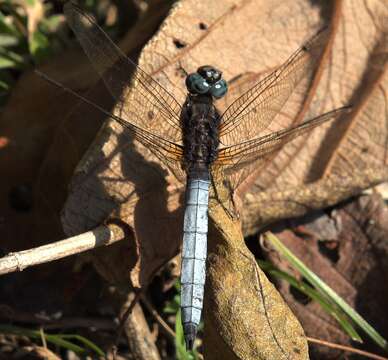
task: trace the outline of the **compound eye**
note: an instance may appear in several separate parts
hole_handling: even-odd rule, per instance
[[[201,75],[210,85],[212,85],[218,80],[220,80],[221,76],[221,72],[214,68],[213,66],[205,65],[206,66],[202,66],[197,69],[197,73]]]
[[[209,84],[206,81],[202,76],[197,73],[194,73],[189,75],[186,79],[186,86],[188,90],[190,93],[199,94],[204,94],[208,92],[210,88]]]
[[[224,96],[226,93],[228,89],[226,81],[223,79],[221,79],[214,84],[211,89],[211,94],[214,98],[218,99]]]

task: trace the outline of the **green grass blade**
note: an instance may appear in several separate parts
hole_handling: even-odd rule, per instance
[[[94,351],[95,353],[101,356],[105,356],[105,354],[103,350],[91,341],[84,337],[76,334],[67,334],[63,335],[60,335],[62,339],[73,339],[78,341],[83,344],[87,347]]]
[[[9,84],[5,82],[0,79],[0,90],[5,90],[5,91],[9,90]]]
[[[175,325],[175,331],[176,337],[175,335],[176,355],[176,359],[181,360],[199,360],[199,356],[197,350],[187,351],[186,348],[183,330],[181,319],[181,310],[179,309],[176,314]]]
[[[11,35],[3,34],[0,33],[0,45],[1,47],[5,47],[16,46],[19,42],[19,38],[16,37]]]
[[[29,50],[36,62],[40,62],[44,59],[49,56],[51,52],[50,48],[50,44],[48,39],[47,36],[40,31],[38,30],[37,30],[33,32],[29,38]]]
[[[14,25],[14,24],[7,22],[6,16],[0,11],[0,33],[2,34],[6,34],[17,37],[20,37],[21,35],[20,33]]]
[[[0,333],[6,333],[23,336],[26,336],[33,339],[41,339],[41,335],[40,331],[27,329],[13,326],[5,325],[0,325]],[[68,349],[73,351],[78,354],[84,354],[87,352],[83,348],[70,342],[63,340],[57,335],[52,335],[44,334],[46,341],[51,343]]]
[[[11,68],[22,68],[24,64],[24,60],[22,56],[8,49],[1,47],[0,48],[0,69]]]
[[[58,335],[52,335],[44,334],[46,341],[52,344],[71,350],[77,354],[87,354],[87,351],[83,348],[69,341],[65,340]]]
[[[75,339],[86,345],[90,349],[94,351],[99,355],[104,356],[104,352],[98,347],[90,341],[83,337],[78,335],[60,334],[48,334],[44,333],[44,336],[47,342],[71,350],[80,355],[85,355],[91,352],[90,351],[66,339]],[[42,333],[38,330],[33,330],[14,326],[8,325],[0,325],[0,333],[7,333],[17,335],[26,336],[33,339],[41,339]]]
[[[176,314],[175,327],[175,334],[176,334],[175,338],[176,354],[176,358],[180,360],[189,360],[188,354],[185,347],[185,343],[182,324],[181,323],[181,313],[180,308]]]
[[[279,279],[287,281],[288,283],[299,291],[318,303],[326,312],[337,320],[339,324],[352,340],[363,343],[360,336],[354,328],[352,324],[347,317],[345,317],[342,311],[332,304],[319,292],[312,287],[307,284],[284,272],[274,267],[271,263],[261,260],[257,260],[260,268],[270,275]]]
[[[343,311],[379,346],[388,351],[388,343],[367,321],[350,306],[332,289],[315,274],[310,270],[286,247],[283,244],[279,239],[270,232],[266,232],[264,235],[268,240],[282,256],[288,260],[290,264],[304,276],[314,287],[320,291]]]

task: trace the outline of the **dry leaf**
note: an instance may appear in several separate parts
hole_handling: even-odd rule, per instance
[[[25,346],[20,349],[19,350],[19,357],[22,356],[27,357],[29,356],[36,359],[53,360],[60,360],[60,358],[55,354],[47,348],[40,346]]]
[[[339,207],[327,214],[322,212],[313,214],[300,219],[289,226],[290,230],[286,230],[277,234],[281,241],[314,272],[341,296],[351,307],[355,309],[376,329],[383,335],[387,333],[388,329],[385,319],[387,318],[385,300],[388,294],[385,287],[380,285],[387,282],[388,270],[387,254],[388,248],[386,239],[388,227],[388,215],[387,206],[379,195],[375,194],[370,196],[362,196]],[[294,292],[288,283],[281,281],[278,287],[283,296],[302,324],[307,335],[315,338],[338,343],[352,345],[351,340],[343,331],[335,320],[321,308],[318,303],[304,299]],[[343,352],[319,346],[311,349],[310,355],[314,358],[324,359],[337,357]],[[277,267],[289,273],[293,271],[285,261],[280,258],[277,253],[266,248],[266,254]],[[379,348],[366,338],[362,348],[372,352],[382,352]]]
[[[309,90],[308,114],[322,113],[343,104],[352,104],[354,109],[350,116],[316,130],[306,139],[298,139],[287,145],[266,168],[264,172],[258,174],[250,180],[255,184],[245,196],[243,211],[244,225],[248,233],[253,233],[265,224],[278,219],[302,214],[313,208],[317,209],[332,205],[364,189],[387,179],[387,154],[388,146],[386,104],[388,44],[388,6],[378,1],[371,1],[367,3],[349,0],[335,2],[331,11],[332,38],[321,64],[316,85]]]

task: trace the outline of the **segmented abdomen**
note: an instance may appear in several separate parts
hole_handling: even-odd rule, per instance
[[[208,206],[210,181],[199,179],[189,179],[187,184],[186,195],[186,205],[184,217],[184,227],[182,257],[181,280],[181,298],[182,320],[186,339],[194,341],[198,324],[199,324],[203,305],[204,287],[206,275],[207,240],[208,224]]]

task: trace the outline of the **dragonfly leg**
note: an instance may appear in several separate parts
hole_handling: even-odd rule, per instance
[[[214,196],[223,209],[232,219],[236,217],[234,213],[227,208],[224,204],[224,201],[222,201],[220,196],[219,195],[216,184],[215,183],[213,177],[211,177],[211,183],[213,187],[214,191]],[[233,198],[231,189],[229,187],[229,192],[231,195],[232,200],[231,200],[229,196],[229,202],[230,201],[232,201],[233,206],[234,209],[235,204]]]

